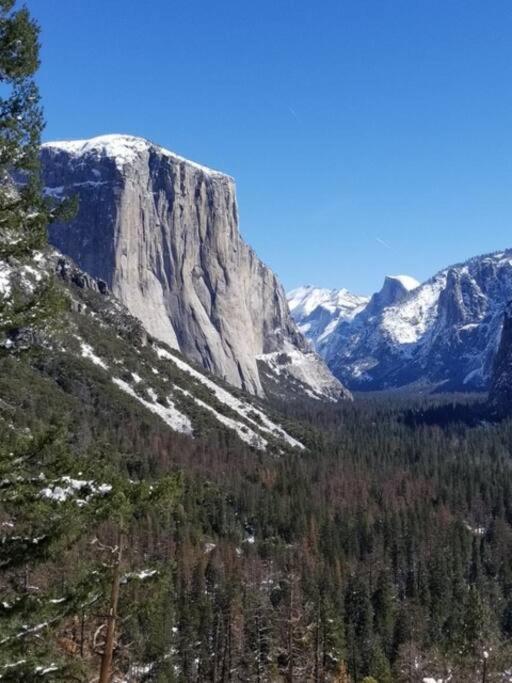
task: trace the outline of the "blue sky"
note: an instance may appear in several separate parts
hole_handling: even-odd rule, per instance
[[[142,135],[185,156],[236,176],[242,232],[265,262],[274,268],[287,288],[310,283],[368,293],[378,288],[385,274],[407,273],[423,280],[447,264],[512,244],[512,3],[508,0],[307,0],[231,0],[176,2],[169,0],[28,0],[27,4],[42,26],[43,62],[39,77],[47,121],[45,139],[78,138],[113,132]]]

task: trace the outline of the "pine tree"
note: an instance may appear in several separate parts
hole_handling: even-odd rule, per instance
[[[42,570],[48,563],[57,563],[84,532],[90,518],[94,518],[102,504],[102,498],[112,490],[84,477],[77,478],[76,467],[59,434],[52,429],[41,436],[20,437],[16,435],[5,438],[0,446],[0,587],[2,594],[0,614],[0,672],[2,680],[41,680],[43,670],[55,676],[55,671],[68,675],[75,668],[56,653],[54,635],[63,620],[86,604],[97,587],[96,577],[85,577],[80,574],[75,581],[65,579],[58,587],[48,583]]]
[[[374,622],[375,630],[380,636],[384,652],[388,659],[392,655],[395,618],[393,587],[391,581],[387,572],[383,571],[379,575],[376,589],[372,597],[373,608],[374,612]]]
[[[109,484],[110,494],[101,510],[95,510],[95,517],[108,517],[109,523],[108,541],[103,542],[95,538],[97,547],[110,558],[106,563],[102,557],[99,564],[94,567],[94,574],[100,573],[100,567],[106,568],[106,590],[102,598],[107,601],[106,618],[103,625],[104,639],[101,649],[98,683],[109,683],[114,671],[114,655],[115,643],[120,641],[121,635],[119,627],[120,606],[123,602],[123,587],[134,582],[154,582],[159,580],[160,571],[157,567],[130,566],[125,557],[130,546],[134,522],[142,515],[151,513],[157,515],[169,514],[174,508],[181,495],[181,477],[169,476],[163,477],[153,486],[144,481],[136,482],[113,475]],[[162,651],[158,665],[162,664],[164,655]],[[165,577],[165,567],[161,573]]]
[[[33,79],[39,65],[39,29],[26,8],[15,9],[15,0],[0,0],[0,81],[4,95],[0,100],[0,256],[21,255],[44,245],[49,214],[47,205],[42,194],[39,173],[39,153],[40,137],[44,124],[38,89]],[[20,189],[15,188],[13,176],[20,180]]]
[[[40,173],[40,140],[44,122],[39,93],[34,77],[39,65],[39,28],[26,8],[15,9],[16,0],[0,0],[0,117],[0,269],[4,284],[0,288],[0,351],[13,348],[13,339],[19,336],[21,330],[40,325],[55,312],[58,302],[52,277],[40,276],[28,286],[21,274],[22,266],[30,266],[36,250],[42,249],[47,244],[47,225],[53,220],[64,220],[72,216],[76,209],[75,200],[57,205],[43,195]]]
[[[370,661],[370,667],[369,667],[371,675],[380,683],[392,683],[391,669],[387,658],[380,643],[377,641],[373,644]]]
[[[361,676],[368,673],[371,654],[372,635],[373,631],[372,626],[373,616],[371,602],[367,583],[359,575],[351,575],[346,589],[345,602],[345,613],[347,640],[347,657],[351,673],[356,680]]]
[[[256,565],[252,571],[251,579],[247,581],[244,587],[244,604],[246,655],[243,670],[246,679],[261,683],[271,678],[270,671],[274,658],[275,636],[273,632],[273,610],[269,595],[274,582],[274,577],[265,565]]]

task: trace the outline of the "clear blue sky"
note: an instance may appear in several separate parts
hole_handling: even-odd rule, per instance
[[[483,252],[512,246],[512,2],[508,0],[263,0],[193,0],[28,0],[27,4],[42,25],[43,63],[39,78],[48,123],[44,139],[87,137],[103,133],[120,132],[145,136],[185,156],[232,174],[237,181],[242,233],[266,262],[275,269],[287,288],[306,283],[348,288],[365,294],[379,287],[384,274],[408,273],[422,280],[443,266]]]

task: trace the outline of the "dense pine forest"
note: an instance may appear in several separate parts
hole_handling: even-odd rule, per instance
[[[112,359],[128,354],[132,374],[146,351],[139,327],[109,327],[100,314],[102,295],[75,281],[67,290],[54,278],[37,278],[35,283],[0,298],[0,681],[198,682],[257,681],[365,683],[500,682],[512,680],[512,420],[495,421],[485,408],[485,397],[376,395],[332,405],[314,401],[274,403],[270,408],[275,419],[307,447],[302,451],[284,446],[260,451],[204,417],[192,436],[180,435],[132,397],[119,395],[97,366],[67,349],[65,331],[74,324],[95,333]],[[38,149],[43,121],[33,77],[38,65],[38,29],[25,9],[16,9],[13,0],[0,0],[0,79],[2,86],[0,141],[0,265],[28,273],[44,249],[46,224],[73,212],[73,206],[57,205],[42,195],[38,177]],[[15,190],[12,176],[24,179]]]
[[[190,681],[371,681],[422,681],[427,677],[453,681],[508,680],[511,659],[510,636],[512,631],[511,422],[470,426],[458,421],[444,425],[418,424],[428,412],[426,400],[412,410],[383,397],[333,409],[320,427],[317,409],[304,405],[295,430],[311,445],[307,455],[266,456],[225,441],[202,443],[180,439],[140,415],[100,413],[90,422],[90,442],[103,445],[85,454],[65,431],[58,438],[63,452],[80,458],[70,468],[81,480],[107,482],[116,494],[96,497],[90,484],[90,505],[65,511],[61,505],[47,555],[12,567],[3,554],[10,585],[25,590],[24,599],[36,600],[43,624],[53,612],[37,596],[47,589],[51,605],[65,606],[43,636],[55,659],[87,670],[97,661],[103,646],[102,626],[108,607],[116,554],[123,542],[122,572],[114,654],[115,669],[129,680]],[[37,448],[37,468],[51,468],[57,454],[47,440]],[[20,659],[33,648],[31,632],[16,643]],[[40,501],[29,524],[46,527]],[[33,405],[25,401],[26,418],[30,424]]]

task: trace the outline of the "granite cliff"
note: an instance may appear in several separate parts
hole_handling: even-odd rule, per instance
[[[68,224],[54,224],[50,230],[50,241],[94,277],[102,279],[132,314],[141,320],[149,334],[181,352],[231,384],[261,396],[266,390],[279,391],[280,380],[285,379],[295,392],[335,400],[348,394],[309,345],[290,316],[285,294],[275,275],[243,240],[239,231],[235,184],[231,177],[189,161],[142,138],[120,135],[108,135],[88,140],[45,143],[42,149],[42,165],[46,194],[60,198],[78,194],[80,207],[76,217]]]

